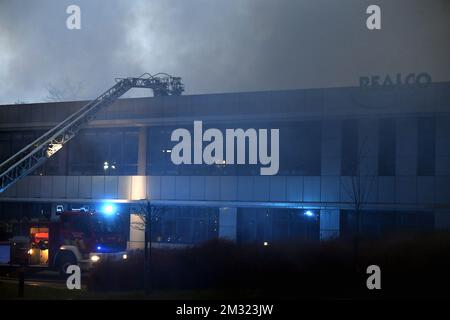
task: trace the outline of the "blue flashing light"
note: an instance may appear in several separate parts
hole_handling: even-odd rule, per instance
[[[106,215],[110,215],[114,214],[115,209],[113,205],[111,204],[107,204],[103,206],[103,210],[102,210]]]
[[[312,211],[308,210],[307,209],[304,213],[305,216],[309,217],[313,217],[314,215],[314,213]]]
[[[109,253],[119,251],[115,247],[111,247],[107,245],[101,244],[97,245],[96,246],[96,252],[105,253]]]

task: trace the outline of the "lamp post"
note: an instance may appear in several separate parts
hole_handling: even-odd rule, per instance
[[[152,275],[151,268],[152,261],[151,260],[151,242],[152,238],[151,234],[152,220],[152,208],[150,202],[151,201],[147,201],[147,206],[145,212],[145,227],[144,242],[145,240],[144,249],[144,277],[145,295],[151,293],[152,289],[152,283],[151,279]]]

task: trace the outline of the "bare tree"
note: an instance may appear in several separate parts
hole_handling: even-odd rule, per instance
[[[83,99],[84,92],[84,88],[82,82],[73,83],[67,79],[65,79],[56,86],[54,84],[50,83],[46,85],[46,89],[48,93],[45,100],[49,102],[53,102],[70,101]]]
[[[353,247],[354,253],[355,265],[358,269],[358,257],[360,236],[362,221],[362,210],[369,199],[370,195],[373,190],[373,186],[376,176],[374,171],[370,169],[370,164],[367,163],[368,156],[367,155],[367,137],[364,137],[363,141],[359,145],[356,158],[353,162],[349,164],[349,170],[351,174],[346,181],[341,181],[342,186],[347,195],[355,213],[355,220],[354,249]]]
[[[132,228],[139,231],[145,231],[146,221],[146,209],[143,207],[145,206],[141,206],[137,208],[134,208],[133,213],[135,215],[138,217],[138,221],[132,221],[130,224],[131,228]]]
[[[139,220],[131,222],[130,224],[133,229],[141,231],[145,231],[145,228],[147,224],[147,220],[149,219],[148,212],[150,210],[152,214],[152,220],[156,214],[162,210],[162,208],[160,207],[156,207],[151,205],[151,203],[149,199],[145,199],[143,203],[136,207],[133,207],[133,213],[137,216]]]
[[[146,199],[144,203],[137,208],[136,207],[134,213],[139,217],[139,221],[133,222],[131,223],[131,227],[137,230],[143,231],[145,232],[144,241],[144,277],[145,293],[148,294],[152,291],[152,284],[151,280],[152,274],[151,262],[152,248],[151,244],[152,234],[152,228],[153,218],[159,208],[152,206],[150,200]]]

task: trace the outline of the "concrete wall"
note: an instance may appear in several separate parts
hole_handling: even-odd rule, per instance
[[[255,176],[98,176],[28,176],[0,195],[0,199],[41,200],[81,199],[102,200],[106,199],[127,200],[136,200],[148,198],[155,200],[244,202],[269,202],[278,203],[289,202],[301,203],[344,204],[350,202],[348,187],[351,183],[350,177],[328,176],[277,176],[271,177]],[[450,197],[450,176],[425,177],[409,176],[404,175],[389,177],[372,177],[370,182],[371,188],[369,204],[378,205],[394,205],[411,207],[418,206],[428,208],[437,205],[449,206]]]
[[[144,223],[142,219],[137,215],[135,214],[131,214],[130,217],[130,223],[129,240],[127,244],[127,249],[142,249],[144,246],[145,238]]]

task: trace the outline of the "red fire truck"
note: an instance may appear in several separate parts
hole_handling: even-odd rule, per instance
[[[88,270],[96,263],[102,260],[120,260],[127,259],[126,248],[126,234],[123,222],[120,215],[111,212],[101,213],[93,211],[81,210],[77,211],[66,211],[61,213],[58,221],[42,222],[31,224],[29,230],[28,260],[27,265],[46,267],[59,271],[61,275],[65,275],[66,270],[69,265],[79,265],[82,270]],[[18,244],[14,242],[11,252],[11,262],[23,260],[19,257],[14,249]]]
[[[126,243],[126,237],[120,228],[121,224],[116,218],[111,206],[106,206],[101,215],[87,210],[64,212],[60,214],[60,221],[40,223],[30,226],[30,241],[20,241],[16,239],[0,242],[0,265],[22,265],[26,263],[53,268],[64,274],[68,265],[77,264],[84,268],[89,268],[92,264],[104,259],[126,259],[125,247]],[[155,96],[181,95],[185,88],[180,77],[173,77],[165,73],[150,74],[146,72],[139,77],[117,78],[114,85],[95,99],[88,103],[54,127],[7,159],[0,164],[0,194],[24,177],[32,173],[49,159],[69,141],[74,138],[81,129],[89,124],[99,112],[111,104],[132,88],[145,88],[152,89]]]

